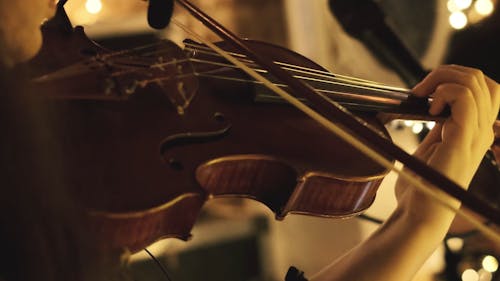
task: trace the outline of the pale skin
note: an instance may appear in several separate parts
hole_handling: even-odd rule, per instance
[[[454,65],[448,65],[437,68],[412,90],[418,96],[435,96],[429,113],[437,114],[448,104],[452,110],[452,115],[442,124],[436,126],[419,147],[415,155],[465,188],[468,186],[481,160],[493,141],[493,123],[499,111],[500,103],[500,87],[498,83],[482,74],[480,70]],[[331,265],[310,279],[316,281],[352,280],[389,281],[410,280],[443,239],[456,214],[427,196],[418,191],[404,181],[398,181],[396,188],[398,206],[388,220],[370,237]],[[7,68],[33,57],[41,46],[40,23],[54,13],[55,0],[26,0],[20,1],[0,0],[0,63]],[[458,209],[460,203],[450,198],[448,202]]]
[[[430,109],[430,114],[439,114],[446,104],[451,107],[452,115],[443,123],[435,127],[418,148],[415,155],[465,188],[468,186],[482,158],[494,140],[493,125],[499,110],[500,102],[500,87],[498,83],[487,77],[480,70],[454,65],[445,65],[437,68],[412,90],[418,96],[434,95],[435,99]],[[398,206],[387,221],[372,235],[348,253],[314,276],[311,280],[318,281],[353,280],[359,281],[370,280],[399,281],[411,279],[443,239],[456,214],[406,183],[400,180],[396,187]],[[448,197],[449,203],[458,208],[460,203]]]

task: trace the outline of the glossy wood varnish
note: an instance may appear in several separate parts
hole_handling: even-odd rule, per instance
[[[266,204],[281,220],[288,212],[321,216],[344,217],[360,213],[372,203],[381,180],[388,171],[372,161],[291,106],[284,104],[255,102],[255,95],[264,89],[253,83],[233,82],[205,77],[190,76],[185,87],[196,90],[193,98],[182,114],[172,103],[168,90],[173,90],[163,84],[151,84],[124,98],[119,79],[112,93],[103,93],[102,84],[96,82],[94,91],[82,84],[84,90],[73,96],[78,77],[66,81],[36,83],[41,95],[45,91],[59,93],[52,103],[55,113],[54,121],[59,133],[60,146],[65,165],[63,173],[74,197],[89,213],[90,225],[106,247],[127,248],[132,252],[137,251],[157,240],[166,237],[186,239],[205,201],[210,197],[229,196],[251,198]],[[254,41],[254,48],[272,58],[311,68],[322,69],[303,57],[282,48]],[[78,61],[78,55],[106,52],[83,37],[84,33],[79,31],[65,35],[63,47],[80,49],[67,59],[69,64]],[[384,127],[369,114],[359,115],[386,134]],[[170,75],[171,86],[178,85],[175,71],[167,68],[164,75]],[[45,48],[35,61],[37,65],[43,65],[43,57],[51,57]],[[238,71],[221,69],[222,73],[239,77],[243,75]],[[65,64],[62,57],[50,64],[51,69]],[[192,65],[196,71],[201,72],[214,66]],[[83,74],[82,81],[89,76],[95,74]]]

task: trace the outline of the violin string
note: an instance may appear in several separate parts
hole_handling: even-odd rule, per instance
[[[159,40],[159,41],[124,50],[112,51],[104,53],[100,53],[96,56],[76,63],[85,64],[98,61],[105,63],[111,66],[114,65],[122,68],[130,65],[130,71],[134,67],[142,67],[147,68],[152,67],[161,67],[170,64],[175,64],[175,60],[166,63],[159,60],[164,58],[158,56],[150,57],[156,53],[161,52],[165,54],[174,47],[172,46],[166,46],[165,42],[171,42],[164,40]],[[118,64],[115,62],[110,62],[111,59],[121,59]],[[158,51],[158,47],[162,47],[160,52]],[[129,60],[127,62],[123,61],[124,58]],[[95,71],[90,69],[89,68],[88,72]],[[81,70],[82,75],[86,73]],[[124,74],[131,73],[129,72],[124,72]],[[143,62],[141,65],[141,58]]]
[[[179,60],[172,60],[168,62],[156,63],[151,63],[151,61],[140,63],[136,61],[132,62],[128,61],[108,61],[107,58],[99,57],[92,57],[75,63],[35,78],[32,80],[37,81],[47,81],[65,78],[69,75],[82,75],[96,71],[96,63],[101,67],[105,64],[108,66],[117,68],[120,70],[115,70],[109,74],[111,77],[115,77],[130,74],[135,74],[139,73],[144,74],[144,69],[159,68],[184,62],[189,61],[189,59]],[[77,67],[78,71],[74,70]]]
[[[281,62],[277,62],[289,71],[293,71],[309,75],[307,76],[294,75],[295,78],[323,83],[329,83],[335,85],[350,87],[371,91],[375,91],[376,93],[385,97],[389,96],[401,100],[407,99],[408,93],[407,89],[398,88],[387,86],[373,82],[356,78],[338,75],[333,75],[328,72],[304,67]],[[126,50],[111,52],[99,56],[97,60],[106,61],[108,66],[114,66],[121,70],[112,73],[111,76],[115,77],[141,71],[143,73],[143,68],[158,67],[159,68],[173,64],[184,62],[186,60],[173,60],[166,62],[157,62],[152,64],[150,57],[147,61],[142,57],[156,55],[166,52],[164,48],[151,52],[150,49],[166,45],[161,42],[149,44]],[[233,64],[222,63],[190,58],[191,61],[200,62],[227,67],[235,68]],[[204,52],[201,48],[206,48],[204,45],[198,46],[186,42],[189,49]],[[123,61],[124,55],[132,56],[133,53],[141,51],[141,56],[136,55],[128,61]],[[254,65],[253,61],[246,59],[244,55],[233,53],[244,61]],[[310,77],[317,76],[327,78],[333,80],[327,80]],[[122,60],[121,61],[111,60],[111,58],[115,58],[119,56]],[[341,94],[340,91],[332,91],[331,94]],[[206,52],[211,55],[221,56],[213,52]],[[96,61],[95,57],[83,62]],[[84,67],[78,74],[85,74]],[[143,59],[145,62],[141,64],[139,59]],[[259,72],[268,72],[259,68]],[[150,81],[158,81],[162,79],[153,79]],[[145,83],[148,81],[136,81],[140,83]],[[94,70],[88,69],[89,72]]]
[[[303,66],[295,65],[279,61],[273,61],[280,66],[291,67],[308,71],[304,73],[316,73],[325,77],[332,78],[337,78],[335,79],[350,81],[354,83],[359,83],[363,85],[400,92],[408,93],[410,90],[405,88],[390,86],[382,83],[359,78],[350,76],[347,76],[332,72],[328,71],[305,67]],[[188,43],[183,43],[187,46],[186,50],[189,50],[219,57],[221,56],[203,45],[195,44],[187,42]],[[239,60],[245,60],[251,63],[255,63],[251,60],[247,59],[245,55],[237,53],[231,52],[227,52],[236,57],[243,58]]]
[[[135,60],[132,62],[126,61],[105,60],[108,66],[117,68],[118,70],[111,73],[111,77],[117,77],[129,74],[139,73],[144,74],[144,68],[156,67],[150,63],[140,63]],[[326,89],[316,89],[319,91],[327,94],[331,97],[344,97],[366,102],[371,96],[357,94],[352,92],[345,92]],[[168,62],[160,63],[158,67],[168,67],[166,66],[187,62],[195,62],[209,64],[217,66],[234,68],[235,66],[231,64],[190,58],[192,59],[174,60]],[[181,79],[193,74],[188,74],[186,75],[179,75],[173,76],[157,77],[150,79],[137,80],[134,82],[144,87],[146,84],[151,83],[165,81],[173,79]],[[241,82],[245,82],[260,83],[255,80],[243,79],[235,79],[228,76],[226,77],[219,75],[210,75],[210,74],[219,70],[218,70],[195,73],[196,75],[222,79],[230,79]],[[377,103],[386,104],[391,104],[396,105],[401,103],[396,100],[403,100],[405,97],[395,97],[389,94],[390,97],[378,97]],[[351,85],[343,83],[338,83],[326,80],[317,79],[304,76],[294,75],[295,78],[300,79],[346,86],[355,87],[358,85]],[[90,68],[82,68],[77,74],[84,74],[95,70]],[[260,69],[255,69],[256,72],[267,73],[267,71]],[[381,108],[372,106],[367,106],[364,108]],[[285,85],[275,83],[281,87],[285,87]],[[47,80],[49,75],[45,75]]]
[[[297,108],[315,120],[329,130],[364,153],[366,155],[384,167],[397,173],[402,178],[411,184],[420,191],[434,199],[444,207],[452,211],[472,224],[484,233],[488,237],[495,241],[500,243],[500,235],[480,222],[473,216],[455,207],[445,199],[443,198],[443,194],[437,192],[433,190],[425,183],[411,173],[407,172],[403,168],[393,164],[393,161],[389,159],[356,137],[351,133],[345,130],[321,115],[273,84],[264,77],[260,75],[244,64],[237,59],[233,57],[217,46],[186,27],[175,19],[172,19],[172,22],[188,33],[208,46],[232,63],[240,66],[243,71],[258,80],[259,80],[276,93],[281,96]],[[346,109],[341,109],[347,113]]]
[[[338,81],[343,81],[349,83],[349,86],[359,85],[360,87],[364,86],[373,87],[369,89],[383,89],[395,91],[395,92],[409,94],[407,89],[393,87],[381,84],[377,82],[370,81],[353,77],[344,76],[320,70],[308,68],[296,65],[293,65],[281,62],[275,62],[286,67],[290,70],[294,70],[306,74],[314,75],[312,74],[320,75],[326,78],[334,79]],[[98,55],[100,60],[105,60],[127,55],[131,56],[138,53],[139,56],[134,57],[136,64],[138,59],[147,56],[155,56],[159,54],[167,52],[170,48],[162,48],[159,50],[150,51],[150,49],[157,48],[165,45],[166,40],[160,40],[160,41],[124,50],[114,51]],[[185,43],[188,48],[186,49],[200,52],[204,52],[216,56],[221,56],[209,48],[201,44]],[[233,55],[242,58],[246,58],[246,56],[241,54],[231,53]],[[169,64],[176,62],[157,63],[159,67]],[[144,63],[144,67],[150,66],[152,62],[148,61]],[[253,61],[247,59],[248,63],[253,63]],[[121,67],[125,66],[125,63],[120,63]],[[142,65],[128,65],[131,66],[140,66]],[[131,72],[123,72],[127,74]],[[327,81],[319,81],[323,83]]]
[[[394,97],[401,100],[407,99],[410,90],[406,89],[389,86],[366,80],[344,76],[338,77],[328,72],[313,69],[281,62],[275,62],[282,66],[286,70],[303,74],[310,75],[306,76],[295,75],[294,77],[300,79],[332,84],[349,87],[354,87],[360,89],[371,91],[370,94],[377,93],[378,95]],[[232,68],[237,68],[236,66],[226,63],[191,58],[192,61]],[[265,70],[256,68],[259,67],[252,61],[244,58],[244,55],[232,53],[239,57],[241,62],[247,62],[247,65],[252,65],[258,72],[268,72]],[[220,57],[221,56],[204,50],[200,51],[192,47],[192,44],[186,42],[187,50],[194,50],[198,52],[202,52],[206,54]],[[317,78],[312,78],[315,76],[330,79],[328,80]]]
[[[205,39],[192,30],[185,26],[174,18],[171,21],[180,28],[189,34],[190,34],[202,42],[220,55],[225,59],[238,67],[256,80],[260,81],[267,87],[291,104],[330,130],[334,133],[337,129],[339,134],[343,134],[356,140],[359,142],[356,138],[326,118],[279,87],[260,74],[251,67],[240,61],[239,59],[232,56],[219,47]],[[358,122],[381,137],[387,139],[387,136],[377,128],[361,118],[356,116],[349,112],[331,99],[331,105],[334,106],[348,114]],[[186,4],[183,0],[180,2]]]
[[[376,98],[365,95],[352,92],[345,92],[327,89],[317,89],[316,90],[329,96],[344,105],[348,105],[349,108],[362,108],[366,110],[377,111],[381,111],[390,109],[401,104],[401,100],[384,97],[376,97]],[[224,71],[220,69],[216,69],[210,71],[190,73],[181,75],[171,76],[157,77],[149,79],[137,80],[134,82],[144,88],[147,84],[185,78],[194,75],[205,77],[248,83],[263,84],[256,80],[245,79],[212,74]],[[118,75],[122,75],[132,73],[139,70],[135,69],[128,69],[126,70],[115,74]],[[278,96],[270,95],[262,95],[259,97],[271,99],[274,98],[279,98]],[[277,86],[283,88],[287,88],[287,85],[278,83],[273,83]],[[304,79],[298,76],[297,75],[297,79]],[[361,103],[354,103],[354,101],[358,101]],[[371,101],[371,105],[367,103]]]
[[[408,93],[405,93],[397,91],[391,91],[383,89],[376,89],[367,86],[354,83],[347,83],[343,80],[335,79],[337,80],[328,80],[317,78],[313,76],[309,76],[295,75],[292,74],[293,77],[302,80],[321,83],[334,85],[341,86],[363,90],[369,91],[371,95],[374,93],[381,96],[394,98],[400,100],[404,100],[408,98]],[[219,62],[213,62],[208,60],[204,60],[191,58],[191,61],[205,64],[221,66],[234,69],[238,69],[238,67],[231,64]],[[293,69],[286,67],[282,68],[292,73],[295,72],[303,73],[302,71]],[[256,72],[268,74],[268,71],[260,68],[253,68]],[[251,79],[246,81],[251,82]]]
[[[315,82],[347,87],[360,89],[364,90],[373,91],[371,88],[356,84],[349,84],[342,82],[338,82],[311,77],[298,75],[292,75],[297,79],[310,81],[311,82]],[[158,67],[162,67],[174,64],[181,63],[188,61],[207,64],[217,66],[231,68],[238,68],[231,64],[191,58],[189,59],[172,61],[158,64]],[[115,63],[111,63],[111,65],[120,66],[128,66],[126,70],[121,69],[119,72],[114,72],[112,76],[117,76],[134,73],[139,71],[143,72],[143,67],[151,67],[147,64],[123,64],[120,62],[119,64]],[[400,92],[396,92],[381,90],[376,90],[379,97],[388,100],[391,98],[401,101],[407,98],[407,95]],[[353,97],[357,97],[361,101],[363,97],[366,99],[370,99],[370,95],[363,95],[347,92],[319,89],[332,95],[349,95]],[[148,80],[136,81],[142,84],[149,82],[152,82],[164,80],[169,80],[173,78],[179,78],[178,76],[172,77],[167,76],[164,79],[158,78]],[[255,71],[263,73],[268,73],[266,70],[254,68]],[[254,82],[254,80],[239,80],[242,82]],[[221,76],[211,76],[215,78],[225,78]],[[290,71],[295,69],[284,68]],[[400,104],[397,102],[391,102],[394,104]],[[197,74],[203,74],[203,72]],[[374,94],[371,91],[370,94]],[[140,68],[133,68],[138,67]]]
[[[360,88],[364,88],[372,90],[384,90],[397,93],[406,97],[409,93],[409,89],[402,88],[386,85],[381,83],[353,77],[346,76],[325,71],[277,61],[274,62],[288,70],[292,70],[300,73],[322,77],[336,81],[344,82],[350,86],[359,86]],[[185,43],[186,49],[187,50],[198,52],[219,57],[222,57],[205,46],[201,45],[196,45],[192,43]],[[156,56],[168,52],[168,50],[157,50],[147,53],[141,53],[140,56]],[[241,61],[246,61],[250,64],[256,65],[252,60],[246,59],[246,56],[238,53],[229,53],[235,56],[240,58]],[[134,48],[134,50],[144,49],[162,45],[159,43],[157,44],[150,44],[143,47]],[[123,54],[127,52],[117,52],[112,55]],[[233,65],[225,64],[229,67],[234,67]]]
[[[409,90],[407,89],[390,86],[366,80],[336,74],[334,75],[328,72],[305,67],[277,61],[275,62],[286,70],[307,75],[310,77],[301,77],[297,74],[295,78],[310,80],[316,80],[317,82],[328,83],[342,86],[353,87],[374,92],[381,95],[387,95],[395,97],[402,100],[407,98],[409,94]],[[191,58],[192,61],[197,62],[203,62],[207,64],[217,65],[237,69],[238,67],[227,63]],[[238,57],[240,57],[240,61],[245,62],[249,65],[252,65],[256,70],[258,66],[252,61],[244,58],[244,56],[239,54],[234,54]],[[220,57],[222,56],[217,55],[211,52],[195,50],[198,52]],[[265,70],[259,69],[258,72],[268,72]],[[194,50],[190,46],[186,50]],[[312,78],[313,77],[322,77],[320,78]],[[321,78],[325,78],[328,80],[322,79]]]
[[[156,56],[168,53],[169,49],[157,49],[152,51],[145,53],[147,52],[141,53],[141,55],[146,56]],[[170,41],[160,40],[162,42],[168,42]]]
[[[393,99],[387,98],[376,98],[376,100],[361,94],[352,93],[326,89],[316,89],[314,90],[325,94],[332,97],[335,96],[337,102],[339,102],[338,98],[342,98],[343,97],[347,99],[353,100],[357,100],[365,102],[371,100],[381,105],[381,106],[377,108],[383,108],[382,104],[391,105],[400,105],[401,101]],[[226,76],[213,75],[206,73],[197,73],[198,76],[220,79],[228,80],[237,82],[252,83],[258,84],[262,85],[263,83],[259,81],[255,80],[242,79]],[[272,83],[281,88],[288,88],[288,85],[283,84],[279,83]],[[274,96],[262,96],[265,97],[276,97]]]
[[[110,65],[112,65],[121,68],[125,66],[129,66],[129,68],[125,69],[120,69],[120,71],[115,71],[109,75],[117,77],[129,74],[135,74],[139,73],[144,74],[144,70],[154,68],[163,69],[172,65],[174,66],[181,63],[188,62],[189,62],[189,59],[184,59],[182,60],[172,60],[168,62],[139,65],[135,65],[134,67],[131,67],[131,65],[125,65],[121,63],[115,63]],[[179,76],[171,77],[168,79],[181,76],[180,74]]]
[[[318,91],[328,95],[350,108],[358,108],[362,107],[364,110],[379,111],[387,110],[400,104],[400,101],[389,98],[382,98],[378,97],[376,100],[372,100],[372,104],[367,104],[370,97],[363,95],[350,92],[345,92],[326,89],[317,89]],[[256,80],[242,79],[226,76],[214,75],[214,73],[222,72],[226,70],[218,68],[220,69],[209,70],[204,72],[190,73],[182,75],[159,77],[151,78],[153,79],[136,80],[136,83],[141,87],[145,87],[148,83],[162,82],[174,79],[180,79],[194,75],[219,79],[230,80],[240,82],[261,84],[262,83]],[[135,68],[131,67],[118,72],[114,72],[112,76],[117,76],[134,73],[134,72],[139,71]],[[226,67],[231,65],[221,63],[219,64],[208,61],[206,62],[212,64]],[[163,64],[165,65],[188,61],[193,61],[193,59],[189,60],[182,60]],[[259,97],[268,99],[279,98],[276,96],[270,96],[262,95]],[[285,88],[289,86],[283,84],[275,83],[278,87]],[[267,72],[263,70],[256,69],[256,71],[263,72]],[[354,103],[354,101],[361,101],[364,103]],[[339,101],[342,97],[348,100]],[[302,79],[298,75],[296,78]]]
[[[322,93],[346,107],[350,109],[355,109],[368,112],[392,112],[397,111],[402,102],[407,96],[395,96],[390,94],[384,95],[379,94],[378,96],[359,94],[359,90],[349,91],[344,91],[328,89],[323,89],[320,87],[315,87],[317,91]],[[133,83],[128,85],[131,90],[126,90],[127,93],[133,93],[137,87],[144,88],[149,84],[156,83],[160,84],[165,81],[176,79],[182,79],[194,75],[219,79],[231,80],[240,82],[261,84],[258,80],[240,79],[228,76],[213,75],[213,73],[224,71],[226,69],[219,69],[202,72],[160,77],[148,79],[134,80]],[[156,67],[150,61],[141,63],[134,60],[133,62],[118,60],[106,60],[107,66],[119,69],[113,71],[110,76],[115,77],[124,76],[128,74],[139,74],[143,76],[151,73],[143,70],[146,68]],[[169,62],[159,63],[159,68],[169,67],[168,66],[186,62],[195,62],[215,65],[226,68],[228,67],[235,68],[232,64],[214,62],[206,60],[192,59],[184,59],[182,60],[173,60]],[[267,93],[260,93],[256,98],[256,102],[284,102],[278,95],[271,95]],[[296,75],[293,76],[298,79],[334,84],[339,84],[334,82]],[[289,86],[283,84],[275,83],[278,87],[285,88]],[[93,71],[84,67],[87,71],[80,70],[81,74]],[[341,83],[343,85],[354,88],[357,85],[352,85]],[[259,72],[267,73],[267,71],[260,69],[254,69]]]
[[[143,55],[141,52],[144,52],[150,48],[156,48],[156,47],[164,45],[165,41],[163,40],[159,40],[159,41],[128,49],[125,50],[111,51],[101,55],[107,58],[126,55],[131,55],[135,53],[133,52],[140,51],[138,54]],[[154,54],[154,52],[149,52],[150,54]]]

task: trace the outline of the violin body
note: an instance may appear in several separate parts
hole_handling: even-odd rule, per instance
[[[132,252],[138,251],[155,241],[168,236],[186,240],[205,202],[210,198],[227,196],[249,198],[262,202],[281,220],[290,213],[342,218],[359,214],[371,205],[379,185],[388,171],[296,109],[278,99],[270,98],[265,88],[215,54],[196,47],[182,49],[167,40],[147,50],[117,52],[104,49],[87,38],[82,28],[56,28],[68,24],[62,7],[57,16],[42,28],[44,39],[42,51],[28,66],[32,74],[34,91],[47,99],[56,113],[53,121],[59,133],[60,149],[64,165],[64,179],[77,203],[88,211],[88,223],[102,242],[100,246],[110,248],[127,248]],[[308,59],[287,49],[261,42],[246,41],[253,50],[274,61],[284,62],[295,67],[323,73],[327,71]],[[374,114],[356,112],[358,116],[389,139],[387,132]],[[239,52],[223,42],[217,45],[230,52]],[[372,96],[371,100],[395,102],[384,96]],[[360,89],[354,96],[358,99],[365,95]],[[420,114],[426,111],[424,107],[410,112]],[[202,45],[187,40],[186,46]],[[62,53],[56,51],[62,48],[70,51]],[[346,103],[355,99],[348,95]],[[264,70],[264,75],[275,80]],[[394,96],[402,97],[395,91]]]
[[[77,202],[89,211],[89,223],[101,239],[104,247],[127,248],[134,253],[161,238],[168,237],[187,238],[205,201],[213,197],[235,196],[258,200],[274,212],[277,219],[282,219],[289,213],[295,213],[333,217],[346,217],[358,214],[370,206],[374,199],[378,187],[388,171],[372,161],[291,106],[280,103],[265,103],[256,101],[257,92],[263,90],[261,86],[253,83],[198,77],[194,72],[204,72],[214,67],[180,62],[158,71],[165,71],[171,78],[142,86],[134,85],[132,94],[125,89],[135,80],[126,75],[116,79],[112,88],[105,81],[106,71],[113,73],[112,63],[107,69],[95,69],[57,82],[44,80],[34,83],[40,93],[46,93],[58,113],[54,121],[58,129],[66,183]],[[74,33],[61,38],[75,50],[70,57],[57,60],[45,50],[32,62],[32,66],[45,65],[43,57],[51,59],[50,67],[43,70],[37,70],[38,74],[83,61],[80,67],[96,68],[96,64],[88,63],[89,59],[104,56],[110,52],[88,40],[81,29],[76,29]],[[248,42],[259,52],[275,60],[285,61],[309,68],[324,70],[306,58],[283,48],[259,42]],[[168,44],[176,60],[181,60],[181,53],[194,58],[203,58],[203,54],[185,52]],[[363,114],[363,118],[387,134],[382,124],[370,114]],[[231,77],[240,77],[244,74],[237,70],[220,69]]]

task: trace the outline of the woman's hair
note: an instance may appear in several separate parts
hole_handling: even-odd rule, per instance
[[[0,264],[0,280],[6,281],[29,280],[50,281],[87,280],[117,280],[122,278],[117,257],[97,249],[94,238],[85,225],[84,212],[72,199],[64,180],[64,166],[58,150],[58,141],[45,102],[25,87],[23,75],[10,73],[4,69],[0,69],[0,127],[2,131],[0,138],[0,238],[2,245]]]

